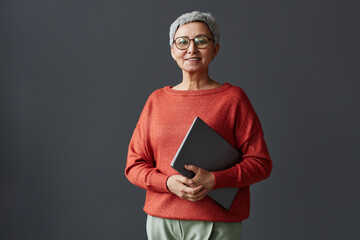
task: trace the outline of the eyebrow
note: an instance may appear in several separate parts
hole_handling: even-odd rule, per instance
[[[204,36],[210,38],[205,34],[199,34],[194,37],[196,38],[197,37]],[[186,36],[180,36],[175,38],[175,39],[185,37],[189,38],[191,37],[184,35]]]

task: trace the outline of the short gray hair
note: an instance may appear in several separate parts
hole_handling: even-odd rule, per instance
[[[180,16],[171,24],[170,29],[169,35],[170,41],[170,46],[172,46],[174,39],[175,34],[178,28],[183,25],[187,23],[196,22],[201,22],[205,23],[208,27],[213,36],[215,44],[219,43],[220,37],[220,32],[219,27],[214,17],[209,13],[205,13],[197,11],[192,11],[194,12],[182,14],[181,16]]]

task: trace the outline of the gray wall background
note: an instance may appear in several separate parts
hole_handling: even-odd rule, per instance
[[[360,1],[309,0],[175,1],[151,1],[79,0],[65,1],[33,0],[0,0],[0,105],[1,109],[0,128],[0,240],[31,239],[67,239],[145,239],[145,215],[142,211],[145,191],[130,184],[123,174],[129,140],[143,106],[149,94],[157,88],[178,83],[181,79],[181,72],[171,59],[168,43],[168,29],[173,20],[182,13],[197,10],[213,13],[220,24],[222,36],[220,53],[211,66],[211,76],[221,82],[229,82],[244,88],[260,117],[274,165],[270,179],[252,186],[251,218],[243,224],[243,239],[355,239],[358,234],[360,208],[359,173],[359,114],[360,40],[359,27]]]

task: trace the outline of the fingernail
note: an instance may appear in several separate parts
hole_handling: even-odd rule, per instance
[[[188,183],[191,184],[193,183],[193,180],[188,180]]]

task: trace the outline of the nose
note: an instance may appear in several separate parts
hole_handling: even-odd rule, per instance
[[[187,52],[190,53],[197,52],[198,50],[198,49],[195,44],[195,41],[192,39],[191,38],[189,45],[188,49],[187,47]]]

